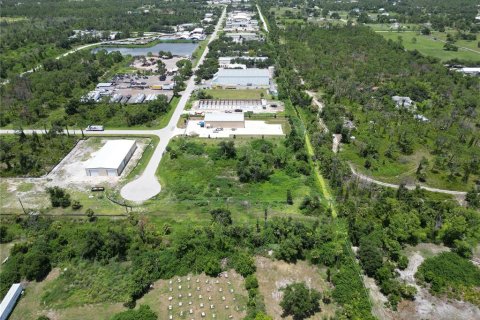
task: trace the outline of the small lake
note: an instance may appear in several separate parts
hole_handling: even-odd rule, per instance
[[[142,56],[146,56],[150,52],[157,55],[159,51],[170,51],[174,55],[184,56],[188,56],[192,54],[199,44],[197,43],[160,43],[150,47],[138,47],[134,48],[122,47],[99,47],[92,50],[93,53],[95,53],[102,49],[108,52],[119,51],[123,55]]]

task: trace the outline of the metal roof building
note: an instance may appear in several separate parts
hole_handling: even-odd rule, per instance
[[[109,140],[95,155],[92,159],[88,160],[85,166],[87,176],[120,176],[137,147],[135,140]]]
[[[270,84],[270,73],[268,69],[260,69],[256,68],[246,69],[225,69],[221,68],[214,76],[212,80],[212,86],[230,86],[251,87],[255,87],[268,88]]]
[[[244,128],[245,126],[244,113],[206,113],[204,119],[206,127],[217,128]]]
[[[21,283],[16,283],[12,285],[2,301],[0,305],[0,320],[7,320],[14,307],[23,290],[23,287]]]

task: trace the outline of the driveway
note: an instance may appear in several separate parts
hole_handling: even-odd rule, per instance
[[[165,128],[159,130],[147,132],[149,134],[155,134],[161,139],[151,158],[146,168],[140,177],[124,186],[121,190],[121,196],[127,200],[137,202],[142,202],[151,198],[158,194],[161,190],[161,186],[156,176],[156,172],[161,161],[163,155],[170,140],[175,136],[183,133],[183,130],[177,129],[177,124],[191,95],[195,88],[194,79],[196,75],[192,75],[192,77],[188,80],[186,88],[168,124]],[[218,22],[213,34],[210,38],[208,44],[215,39],[225,17],[226,13],[226,8],[223,9],[222,15]],[[198,62],[197,66],[201,66],[208,52],[208,45]]]

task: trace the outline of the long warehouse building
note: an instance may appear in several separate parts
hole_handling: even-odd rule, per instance
[[[85,168],[87,176],[120,176],[137,147],[135,140],[110,140],[95,154],[94,158],[87,161]]]
[[[214,76],[212,82],[212,86],[219,86],[223,87],[236,86],[242,87],[261,88],[268,88],[270,84],[270,71],[267,69],[260,69],[256,68],[246,69],[225,69],[221,68]]]

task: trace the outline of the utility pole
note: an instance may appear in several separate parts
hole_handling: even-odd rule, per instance
[[[25,214],[27,214],[26,209],[24,207],[22,202],[20,198],[19,197],[17,198],[21,206],[24,213]]]

